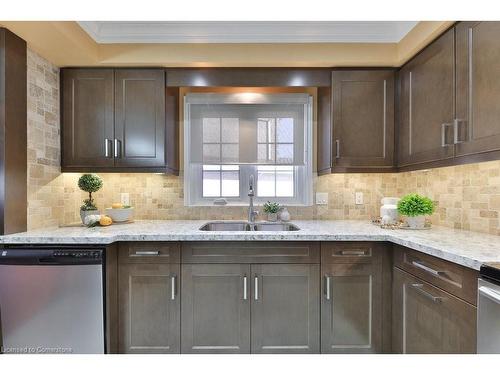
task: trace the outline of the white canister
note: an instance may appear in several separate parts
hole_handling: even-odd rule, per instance
[[[399,215],[397,209],[397,205],[400,199],[393,197],[386,197],[381,200],[380,217],[384,219],[384,224],[396,224],[399,220]]]
[[[280,216],[280,220],[286,222],[290,221],[290,214],[285,206],[280,213],[279,216]]]

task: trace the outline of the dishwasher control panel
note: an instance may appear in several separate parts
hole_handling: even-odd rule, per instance
[[[102,251],[86,250],[55,250],[53,253],[53,257],[60,258],[74,258],[101,259],[102,257]]]

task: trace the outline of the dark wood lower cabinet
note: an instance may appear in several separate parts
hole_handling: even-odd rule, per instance
[[[180,270],[180,264],[119,264],[119,352],[124,353],[180,353],[180,301],[178,287],[178,281]]]
[[[319,242],[314,248],[312,261],[300,263],[275,263],[243,262],[248,258],[255,260],[257,244],[252,250],[235,248],[230,260],[242,256],[236,263],[198,263],[194,253],[206,258],[210,253],[224,259],[214,244],[200,248],[189,245],[179,265],[179,256],[185,245],[176,243],[127,243],[116,246],[118,251],[107,253],[116,262],[108,264],[108,271],[117,268],[118,280],[109,272],[109,285],[113,278],[115,287],[108,286],[108,316],[118,315],[117,323],[110,324],[108,334],[115,335],[119,353],[200,353],[211,354],[288,353],[474,353],[476,349],[476,306],[464,299],[471,283],[476,283],[473,270],[458,272],[457,265],[404,248],[394,246],[394,268],[391,255],[392,246],[386,243],[372,242],[321,242],[321,265],[319,261]],[[429,277],[415,273],[421,268],[404,270],[399,268],[411,254],[413,261],[418,254],[420,263],[435,268],[455,283],[462,280],[463,288],[454,289]],[[113,289],[118,290],[118,307],[113,301]],[[109,346],[112,353],[116,346],[111,339]],[[287,244],[283,242],[276,245],[285,248]],[[156,258],[151,254],[157,249]]]
[[[250,296],[249,292],[250,266],[238,264],[183,264],[182,269],[182,286],[181,290],[182,300],[182,332],[181,336],[182,348],[182,353],[250,353]]]
[[[393,350],[397,353],[420,354],[464,354],[476,352],[476,317],[477,311],[476,307],[420,279],[397,268],[394,268],[393,295]]]
[[[323,290],[321,302],[321,349],[322,353],[382,353],[382,334],[383,330],[382,321],[383,316],[382,303],[382,266],[380,262],[372,263],[336,264],[327,264],[322,266],[323,284]]]
[[[252,265],[251,336],[252,353],[320,353],[320,322],[319,299],[319,265],[281,264],[266,264],[262,265]]]

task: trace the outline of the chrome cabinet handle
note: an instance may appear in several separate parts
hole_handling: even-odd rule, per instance
[[[416,283],[414,284],[410,284],[412,288],[414,288],[417,292],[426,297],[434,302],[438,303],[442,301],[442,297],[432,295],[432,294],[423,289],[423,284]]]
[[[446,272],[436,270],[423,264],[420,262],[416,261],[412,261],[411,264],[416,267],[421,269],[437,277],[441,276],[441,275]]]
[[[489,288],[484,286],[481,286],[478,288],[479,294],[483,295],[492,301],[498,304],[500,304],[500,294],[493,290]]]
[[[366,255],[366,252],[362,250],[343,250],[339,253],[342,255],[349,256],[362,256]]]
[[[454,144],[458,144],[466,142],[463,140],[459,140],[458,134],[459,126],[461,122],[464,122],[464,120],[462,120],[455,118],[453,124],[454,140]]]
[[[243,278],[243,300],[247,300],[248,298],[248,282],[246,274]]]
[[[330,283],[330,276],[326,275],[325,276],[325,292],[326,300],[330,300],[331,298],[330,292],[331,288]]]
[[[259,300],[259,282],[258,277],[256,274],[254,277],[254,300]]]
[[[111,140],[106,138],[105,141],[105,157],[107,158],[111,157],[110,149],[109,145],[111,141]]]
[[[114,141],[114,157],[117,158],[121,157],[121,141],[115,138]]]
[[[336,158],[340,158],[340,143],[339,139],[337,139],[335,140],[336,150]]]
[[[178,276],[175,275],[171,276],[171,300],[175,300],[176,296],[176,281],[177,277]]]
[[[447,143],[446,130],[448,127],[453,126],[455,125],[451,123],[445,123],[441,124],[441,129],[442,143],[441,141],[442,147],[452,146],[455,143]]]
[[[156,251],[136,251],[134,255],[137,256],[156,256],[160,255],[160,253],[157,249]]]

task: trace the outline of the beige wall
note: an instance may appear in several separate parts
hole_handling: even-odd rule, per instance
[[[84,32],[75,21],[0,21],[0,24],[26,40],[32,49],[59,67],[68,66],[150,66],[183,67],[323,67],[350,66],[399,66],[412,56],[453,23],[449,21],[421,21],[398,43],[256,43],[238,44],[234,43],[204,44],[98,44]]]

